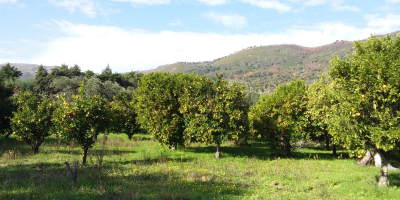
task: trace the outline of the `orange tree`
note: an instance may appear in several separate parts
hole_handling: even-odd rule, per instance
[[[319,140],[325,140],[326,144],[326,148],[329,149],[330,142],[334,143],[333,144],[333,155],[336,155],[336,144],[335,140],[329,133],[329,128],[331,115],[331,111],[332,105],[337,103],[335,96],[335,90],[339,89],[336,83],[330,79],[327,75],[321,75],[319,80],[308,86],[306,91],[307,101],[305,102],[306,106],[306,119],[310,124],[308,131],[308,137]]]
[[[183,133],[185,126],[183,115],[179,110],[180,104],[178,100],[181,94],[178,92],[182,87],[176,84],[175,77],[178,75],[172,75],[168,73],[151,73],[142,77],[138,84],[138,87],[135,91],[137,102],[135,108],[137,115],[137,120],[141,126],[143,128],[149,132],[157,140],[162,144],[167,144],[170,148],[175,149],[179,146],[184,146],[185,141],[185,137]]]
[[[140,130],[140,126],[136,123],[136,119],[137,115],[134,106],[136,104],[136,100],[132,94],[126,92],[122,92],[115,96],[114,95],[114,100],[111,105],[112,107],[112,112],[113,120],[108,131],[112,131],[114,133],[124,133],[128,135],[129,140],[131,140],[133,135]]]
[[[85,165],[88,151],[95,143],[95,139],[100,132],[104,132],[108,127],[113,118],[110,114],[110,106],[106,99],[102,98],[98,95],[86,98],[83,83],[81,83],[80,86],[79,94],[72,96],[74,102],[70,104],[66,101],[65,97],[60,97],[60,104],[58,108],[54,113],[52,120],[58,129],[58,133],[60,134],[68,140],[75,139],[83,149],[83,153],[82,164]]]
[[[216,81],[212,81],[208,78],[192,74],[186,74],[180,73],[172,75],[167,73],[152,73],[147,75],[143,76],[136,91],[137,104],[136,105],[137,118],[142,127],[146,129],[161,143],[176,147],[177,145],[184,146],[192,141],[198,141],[208,144],[216,144],[219,153],[219,147],[223,140],[230,138],[240,141],[246,133],[247,119],[245,96],[243,93],[243,88],[234,84],[230,85],[220,76]]]
[[[251,131],[255,135],[270,144],[275,144],[280,143],[281,148],[285,151],[288,156],[291,156],[291,146],[290,142],[294,142],[303,137],[303,130],[305,125],[304,115],[305,109],[303,104],[305,91],[306,89],[304,81],[299,80],[295,80],[286,85],[279,86],[275,92],[269,95],[261,96],[256,105],[251,107],[249,115]]]
[[[206,144],[215,144],[217,148],[216,158],[219,158],[219,148],[222,142],[229,138],[241,143],[247,142],[246,134],[248,133],[247,124],[247,106],[243,89],[244,88],[234,84],[229,85],[220,75],[214,82],[208,78],[190,74],[182,74],[178,81],[185,81],[185,87],[179,100],[181,105],[180,112],[184,114],[186,128],[184,132],[190,138]]]
[[[375,148],[382,157],[381,175],[379,181],[380,186],[389,186],[388,173],[388,152],[398,147],[400,139],[400,58],[400,37],[388,36],[381,38],[373,36],[363,42],[354,42],[355,51],[349,56],[342,60],[337,57],[333,58],[331,62],[329,74],[334,81],[340,85],[342,89],[337,91],[337,99],[340,100],[338,104],[332,107],[332,116],[330,122],[332,129],[330,133],[336,138],[347,148],[353,151],[359,155],[365,153],[365,149]]]
[[[14,104],[19,108],[13,113],[13,117],[11,119],[11,126],[14,132],[12,133],[18,135],[20,140],[24,140],[28,144],[30,145],[34,154],[38,153],[40,146],[44,140],[44,138],[50,135],[53,124],[51,120],[52,114],[56,107],[56,103],[48,98],[43,98],[35,94],[30,91],[27,91],[18,93],[14,99]]]

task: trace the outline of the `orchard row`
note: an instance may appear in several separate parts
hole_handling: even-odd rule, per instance
[[[246,101],[246,93],[243,87],[226,81],[220,76],[213,79],[193,74],[152,73],[142,76],[134,92],[121,92],[112,99],[106,99],[99,95],[85,96],[85,86],[81,82],[79,94],[73,95],[71,101],[65,96],[59,96],[55,100],[35,94],[29,91],[18,93],[13,99],[14,104],[18,107],[11,118],[11,127],[14,133],[31,146],[36,154],[44,138],[54,133],[69,140],[75,139],[83,149],[83,164],[85,163],[88,150],[92,147],[98,134],[103,132],[126,133],[130,138],[141,128],[151,134],[153,138],[173,149],[184,147],[192,142],[216,145],[216,157],[219,157],[219,147],[224,140],[234,140],[237,145],[248,145],[249,140],[260,140],[268,144],[280,146],[290,157],[291,153],[291,144],[302,139],[315,139],[338,145],[350,150],[354,156],[363,156],[367,150],[374,149],[383,157],[380,185],[388,185],[387,172],[387,152],[400,148],[400,38],[392,36],[381,38],[373,36],[364,42],[355,42],[353,53],[344,59],[334,57],[330,63],[330,71],[321,75],[319,80],[307,87],[302,80],[295,80],[286,85],[280,85],[274,93],[261,96],[255,105],[249,107]]]

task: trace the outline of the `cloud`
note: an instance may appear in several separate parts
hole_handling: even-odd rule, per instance
[[[49,0],[50,3],[54,5],[59,7],[63,7],[69,11],[70,13],[74,13],[76,9],[83,13],[90,17],[95,17],[97,13],[97,9],[98,5],[92,0],[62,0],[64,1]]]
[[[395,4],[396,3],[400,3],[400,0],[386,0],[386,2]]]
[[[172,26],[182,26],[183,25],[181,21],[182,20],[176,20],[178,21],[170,22],[169,25]]]
[[[332,10],[337,11],[350,11],[357,12],[361,10],[358,7],[354,6],[344,5],[344,1],[342,0],[289,0],[289,1],[297,3],[301,3],[305,6],[313,6],[326,5],[326,4],[332,8]]]
[[[0,3],[17,3],[17,0],[0,0]]]
[[[236,14],[227,14],[212,12],[208,12],[204,14],[205,18],[212,20],[223,25],[227,27],[236,28],[242,28],[246,26],[247,25],[247,21],[246,18],[240,15]]]
[[[389,14],[383,17],[380,17],[380,15],[369,15],[365,16],[365,19],[368,21],[367,26],[375,29],[382,33],[387,33],[400,30],[400,15],[393,14]]]
[[[288,12],[292,10],[292,8],[291,7],[276,0],[238,0],[242,2],[242,3],[246,3],[265,9],[270,9],[277,10],[281,13]]]
[[[112,1],[121,2],[128,2],[133,4],[134,5],[166,5],[170,3],[170,0],[114,0]]]
[[[310,26],[294,26],[281,31],[262,33],[228,34],[168,31],[153,32],[137,29],[124,29],[112,26],[99,26],[83,24],[76,24],[66,21],[60,21],[54,20],[48,23],[53,27],[44,30],[48,31],[57,30],[56,38],[51,38],[48,42],[34,45],[31,49],[22,52],[23,45],[19,45],[2,43],[2,48],[0,52],[5,52],[8,46],[13,47],[18,46],[18,48],[10,48],[13,55],[3,55],[0,59],[0,63],[11,62],[15,60],[19,62],[36,63],[41,63],[45,65],[59,65],[64,62],[69,65],[78,64],[84,70],[89,69],[99,73],[108,63],[115,71],[122,72],[154,68],[161,65],[184,61],[192,62],[199,61],[207,61],[222,57],[250,46],[258,45],[295,44],[311,47],[319,46],[331,43],[337,40],[355,40],[364,39],[373,34],[386,34],[400,29],[400,15],[390,14],[385,16],[373,15],[365,16],[365,27],[360,27],[338,22],[326,22],[314,24]]]
[[[200,2],[204,3],[208,5],[214,6],[216,5],[220,5],[228,3],[228,0],[197,0]]]
[[[340,11],[350,11],[357,12],[361,10],[359,8],[355,6],[343,5],[343,1],[339,0],[341,1],[330,1],[329,5],[331,6],[333,10]]]

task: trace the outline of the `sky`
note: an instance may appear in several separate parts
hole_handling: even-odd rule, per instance
[[[400,0],[239,0],[0,0],[0,63],[21,63],[40,64],[51,66],[64,64],[71,65],[78,64],[83,71],[91,70],[99,74],[108,64],[114,72],[125,72],[152,69],[162,65],[183,62],[210,61],[230,54],[251,46],[286,44],[295,44],[308,47],[320,46],[340,40],[354,40],[365,39],[372,35],[385,34],[400,30]]]

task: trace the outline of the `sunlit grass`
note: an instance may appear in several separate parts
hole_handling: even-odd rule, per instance
[[[103,136],[99,137],[96,146],[90,151],[87,166],[79,166],[77,189],[73,187],[72,180],[63,163],[67,161],[81,160],[82,153],[77,144],[60,141],[54,137],[48,138],[45,143],[41,146],[39,155],[31,155],[30,147],[12,137],[8,139],[0,138],[0,154],[3,155],[0,161],[0,199],[397,199],[400,195],[400,172],[390,172],[391,188],[380,188],[376,185],[380,169],[372,167],[362,167],[355,165],[355,160],[347,158],[345,152],[339,151],[343,158],[333,158],[330,151],[320,150],[320,148],[304,148],[294,152],[293,158],[287,158],[277,150],[271,150],[255,142],[252,147],[234,147],[231,143],[227,143],[221,148],[223,157],[218,160],[214,158],[215,147],[196,144],[173,151],[151,140],[148,135],[137,135],[130,142],[126,135],[109,134],[104,153],[104,162],[102,168],[97,167],[99,153]],[[10,152],[18,152],[14,157],[10,156]]]

